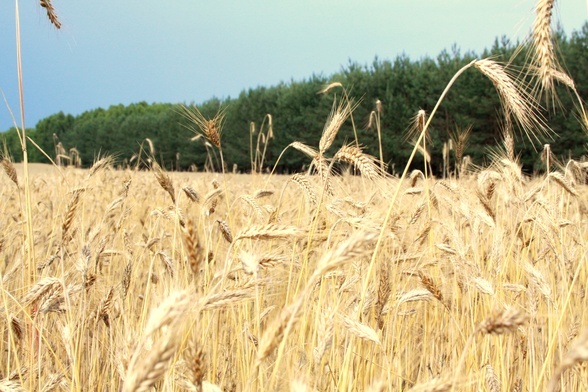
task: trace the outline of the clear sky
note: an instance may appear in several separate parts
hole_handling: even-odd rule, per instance
[[[427,56],[435,57],[444,49],[450,49],[454,43],[464,52],[470,50],[479,53],[490,47],[496,37],[525,38],[531,30],[534,14],[534,0],[234,0],[52,0],[63,28],[57,31],[49,22],[38,0],[20,0],[20,6],[26,125],[33,128],[38,120],[60,111],[76,115],[98,107],[139,102],[199,103],[212,98],[237,97],[242,90],[259,86],[271,86],[283,81],[300,80],[315,74],[332,75],[351,61],[369,65],[375,57],[392,60],[404,52],[414,60]],[[15,49],[15,1],[0,1],[0,85],[15,115],[19,117]],[[559,0],[555,16],[567,33],[581,28],[588,16],[586,0]],[[5,103],[0,106],[0,132],[13,125]]]

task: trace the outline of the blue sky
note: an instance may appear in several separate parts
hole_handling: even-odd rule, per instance
[[[531,30],[535,0],[500,0],[488,1],[466,0],[251,0],[247,1],[149,0],[52,0],[63,26],[60,31],[51,26],[37,0],[20,1],[20,6],[26,125],[33,128],[38,120],[60,111],[76,115],[95,108],[142,101],[179,103],[202,102],[214,97],[236,97],[243,89],[274,85],[281,81],[300,80],[315,74],[331,75],[352,61],[369,65],[377,55],[380,59],[393,59],[404,52],[415,60],[426,56],[433,57],[455,44],[463,51],[471,50],[477,53],[491,46],[496,37],[525,38]],[[15,46],[15,1],[1,1],[0,6],[0,85],[14,114],[19,117]],[[556,17],[567,33],[581,28],[588,16],[586,1],[572,0],[557,3]],[[5,103],[0,106],[0,132],[13,125]]]

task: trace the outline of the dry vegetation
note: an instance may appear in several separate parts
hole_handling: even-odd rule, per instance
[[[7,390],[150,390],[214,390],[214,384],[225,390],[350,390],[495,390],[544,390],[550,379],[565,390],[586,389],[587,370],[573,358],[586,358],[586,340],[581,327],[586,324],[586,218],[585,165],[571,161],[566,170],[530,180],[522,175],[518,166],[505,158],[489,168],[455,181],[426,179],[416,171],[404,183],[381,174],[329,176],[331,196],[320,175],[271,176],[167,173],[157,166],[150,172],[114,171],[107,160],[97,162],[91,170],[48,168],[45,173],[32,174],[34,261],[27,259],[22,199],[17,171],[7,160],[1,181],[2,335],[1,386]],[[345,161],[360,153],[346,146],[339,153]],[[389,219],[385,212],[395,198]]]
[[[89,170],[51,166],[43,171],[25,164],[21,169],[4,156],[0,186],[0,390],[145,391],[351,390],[396,391],[525,391],[588,390],[587,270],[588,202],[586,163],[571,161],[557,169],[548,145],[543,151],[547,174],[532,179],[524,176],[512,150],[513,126],[532,137],[549,129],[537,111],[538,103],[501,64],[487,59],[472,62],[459,71],[449,85],[470,67],[482,72],[493,82],[504,106],[503,150],[488,167],[468,172],[460,154],[452,176],[435,180],[425,168],[390,178],[381,160],[364,154],[357,140],[333,153],[336,133],[352,114],[354,105],[345,92],[327,119],[318,148],[295,141],[287,147],[309,156],[310,171],[289,176],[262,174],[169,173],[153,161],[150,171],[116,170],[108,157],[97,161]],[[550,20],[535,23],[538,78],[537,89],[547,94],[563,73],[548,46]],[[186,109],[200,131],[221,151],[222,114],[209,121],[196,109]],[[427,153],[426,132],[437,107],[428,118],[421,112],[414,128],[414,152]],[[553,2],[540,1],[537,18],[550,18]],[[453,138],[463,151],[469,129]]]

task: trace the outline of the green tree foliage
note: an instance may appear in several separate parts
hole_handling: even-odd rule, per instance
[[[462,54],[456,46],[434,58],[412,60],[404,54],[390,61],[377,58],[368,66],[351,62],[332,76],[314,75],[304,80],[284,82],[272,87],[259,87],[243,91],[237,98],[219,99],[215,98],[197,105],[205,117],[211,118],[224,109],[225,121],[221,137],[224,157],[229,171],[235,165],[240,172],[251,170],[251,160],[262,123],[267,127],[268,113],[272,117],[273,139],[266,140],[265,169],[273,167],[284,148],[295,140],[316,147],[334,102],[340,102],[348,94],[356,106],[351,118],[342,125],[332,149],[355,140],[355,133],[368,154],[379,156],[377,132],[367,125],[377,99],[381,102],[381,129],[384,160],[393,168],[402,169],[413,147],[407,137],[409,127],[420,109],[430,113],[448,82],[461,67],[476,58],[491,57],[503,62],[509,62],[514,69],[522,69],[527,55],[524,50],[514,57],[518,44],[503,38],[495,41],[492,47],[478,56],[473,53]],[[178,106],[173,104],[142,102],[126,106],[118,105],[89,111],[77,116],[58,113],[43,119],[28,133],[49,156],[55,157],[57,144],[61,143],[66,152],[76,147],[84,165],[90,165],[98,155],[112,155],[120,162],[134,162],[137,155],[146,160],[149,150],[145,139],[152,141],[155,158],[169,169],[186,170],[194,166],[202,171],[207,161],[210,168],[219,170],[218,151],[203,138],[191,141],[194,134]],[[477,164],[486,164],[489,151],[500,147],[502,123],[501,107],[495,88],[487,78],[472,67],[460,77],[447,95],[431,124],[427,147],[434,173],[441,173],[443,144],[450,139],[451,134],[471,126],[473,130],[465,153]],[[516,134],[516,152],[527,171],[540,170],[539,153],[543,143],[551,143],[551,150],[560,158],[579,157],[586,153],[587,134],[577,117],[576,99],[565,86],[559,86],[556,102],[541,102],[546,108],[542,113],[556,136],[533,143]],[[568,37],[559,31],[557,38],[561,63],[575,81],[580,96],[588,98],[588,24]],[[277,164],[277,170],[283,172],[297,171],[310,164],[309,157],[291,148],[285,153]],[[16,161],[22,159],[16,131],[12,128],[0,136]],[[46,158],[31,147],[31,161],[47,162]],[[346,88],[335,87],[323,94],[318,94],[327,84],[338,81]],[[423,168],[423,158],[418,156],[412,164],[417,168]],[[520,81],[530,82],[529,75]]]

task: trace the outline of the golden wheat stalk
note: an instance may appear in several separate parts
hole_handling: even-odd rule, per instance
[[[342,83],[338,82],[333,82],[329,84],[324,86],[318,93],[319,94],[325,94],[329,92],[331,90],[337,87],[343,87]]]
[[[563,189],[571,195],[576,197],[580,197],[578,192],[569,180],[563,175],[559,172],[552,172],[548,175],[547,179],[552,179]]]
[[[397,301],[397,306],[398,306],[404,303],[414,302],[421,301],[428,301],[434,298],[430,291],[424,288],[422,289],[414,289],[407,292],[401,293],[396,293]]]
[[[414,143],[419,137],[425,128],[427,120],[426,111],[421,109],[420,109],[415,116],[411,119],[409,128],[404,139],[406,141],[411,141],[414,145]],[[428,133],[423,136],[428,144],[431,140],[431,137]]]
[[[515,331],[526,322],[527,318],[523,313],[513,307],[508,307],[504,309],[497,311],[477,326],[477,330],[487,334],[494,334],[498,335]]]
[[[218,148],[221,148],[221,133],[225,116],[225,109],[220,109],[212,119],[207,119],[196,106],[189,107],[183,106],[181,112],[192,124],[187,127],[196,134],[200,133],[204,135],[212,144]]]
[[[293,324],[298,315],[298,312],[303,298],[301,295],[296,301],[281,311],[279,316],[273,320],[265,331],[259,343],[253,375],[255,375],[261,363],[271,355],[281,342],[285,332],[288,326]]]
[[[252,299],[253,293],[251,289],[247,288],[243,289],[228,291],[216,294],[211,294],[199,301],[201,306],[202,310],[209,310],[222,308],[227,306],[236,304],[240,301]]]
[[[238,259],[241,263],[243,267],[244,272],[249,275],[253,275],[257,276],[260,266],[259,259],[254,255],[245,251],[243,251],[239,254]]]
[[[211,191],[206,195],[202,204],[203,211],[204,210],[208,210],[209,212],[211,208],[213,213],[214,211],[218,202],[218,199],[223,197],[224,193],[222,189],[220,188],[215,188],[215,189]]]
[[[140,356],[136,351],[134,355],[134,360],[130,365],[122,387],[122,392],[145,392],[151,390],[151,388],[167,371],[169,367],[169,363],[176,353],[176,348],[179,338],[172,329],[165,331],[163,336],[159,338],[151,349]]]
[[[68,204],[64,219],[62,225],[62,243],[67,243],[71,238],[70,230],[72,226],[76,211],[80,203],[80,199],[81,195],[85,192],[86,188],[79,188],[72,191],[73,194]]]
[[[474,331],[469,337],[465,344],[459,359],[453,373],[453,383],[452,391],[455,387],[455,384],[465,362],[466,354],[468,350],[473,342],[475,337],[478,332],[485,334],[490,334],[499,335],[515,331],[527,321],[527,316],[512,306],[506,306],[505,308],[496,311],[478,325]]]
[[[424,288],[428,290],[433,296],[436,299],[440,302],[445,306],[444,299],[442,292],[440,288],[430,276],[419,270],[418,275]]]
[[[484,194],[480,192],[475,192],[478,197],[478,199],[482,205],[487,214],[494,220],[496,219],[496,214],[495,209],[488,197]]]
[[[341,265],[353,259],[357,259],[368,254],[372,249],[368,246],[378,236],[372,232],[355,232],[345,240],[339,243],[337,247],[329,249],[322,255],[317,264],[317,268],[309,280],[317,279],[331,271],[337,268]]]
[[[539,0],[536,5],[535,11],[536,15],[533,27],[533,32],[532,36],[533,42],[533,59],[537,70],[538,82],[541,86],[542,90],[550,94],[554,92],[554,82],[553,84],[554,71],[560,69],[556,58],[554,46],[552,39],[552,17],[555,0]]]
[[[586,330],[575,342],[567,353],[565,354],[563,359],[556,369],[547,387],[547,392],[557,391],[559,386],[559,382],[563,372],[577,364],[588,361],[588,330]]]
[[[175,356],[180,339],[179,328],[192,298],[188,292],[182,291],[173,293],[166,298],[156,309],[152,311],[143,333],[142,339],[137,345],[129,363],[122,387],[122,392],[139,392],[148,391],[168,370],[171,359]],[[147,343],[157,331],[162,333],[150,350],[146,350]]]
[[[198,276],[201,264],[204,262],[204,250],[200,244],[197,231],[192,220],[188,219],[187,223],[184,229],[184,236],[187,254],[188,263],[192,272],[194,276]]]
[[[264,211],[262,208],[253,196],[249,195],[242,195],[238,197],[243,200],[248,204],[250,205],[253,210],[256,214],[258,219],[262,219],[264,215]]]
[[[382,345],[380,339],[376,331],[367,325],[360,323],[360,322],[349,317],[343,317],[343,323],[344,327],[351,333],[361,339],[370,341],[378,345]]]
[[[450,137],[454,146],[456,170],[460,171],[459,170],[463,161],[464,155],[465,150],[467,146],[469,137],[471,134],[473,128],[471,125],[463,129],[457,129],[450,133]],[[462,174],[458,172],[457,175]]]
[[[48,20],[56,27],[54,28],[60,29],[61,27],[61,23],[58,18],[54,8],[52,4],[51,0],[40,0],[40,6],[46,9]]]
[[[526,271],[532,284],[537,287],[539,291],[547,301],[552,301],[552,291],[551,287],[547,282],[544,276],[532,263],[528,262],[524,262],[523,265],[524,270]]]
[[[126,299],[131,282],[132,276],[132,266],[133,266],[132,262],[128,262],[123,272],[123,277],[122,277],[120,285],[121,289],[121,296],[124,302],[125,298]]]
[[[205,356],[201,345],[194,341],[191,341],[189,346],[186,352],[186,361],[188,366],[188,370],[190,374],[190,381],[197,391],[202,391],[202,386],[205,373],[206,369],[206,365]]]
[[[502,65],[490,59],[475,60],[474,66],[492,81],[498,93],[506,117],[513,116],[526,135],[531,141],[538,140],[540,135],[547,135],[549,131],[542,116],[538,111],[538,106],[534,98],[521,87],[516,82]]]
[[[409,176],[410,183],[410,187],[413,188],[415,187],[417,182],[419,178],[425,181],[425,177],[421,170],[416,169],[412,171]]]
[[[331,166],[327,163],[327,159],[323,155],[319,154],[313,160],[311,165],[311,169],[315,167],[322,181],[324,189],[328,195],[334,195],[334,190],[332,185],[331,176]]]
[[[297,173],[292,176],[290,180],[298,185],[303,191],[309,203],[313,205],[317,205],[317,197],[307,176],[302,175]]]
[[[514,137],[512,131],[512,123],[511,125],[508,116],[506,120],[507,124],[504,127],[501,132],[503,139],[503,144],[507,159],[514,162],[515,160],[515,148]]]
[[[100,159],[95,162],[90,169],[88,173],[88,177],[90,177],[96,174],[96,173],[110,165],[112,162],[112,157],[108,156]]]
[[[154,161],[152,168],[155,176],[157,180],[160,185],[170,196],[174,205],[176,202],[175,190],[171,178],[166,174],[158,163]]]
[[[173,278],[175,274],[175,269],[173,261],[169,255],[166,252],[162,251],[158,251],[157,254],[162,262],[167,273]]]
[[[200,201],[200,199],[198,193],[192,188],[188,186],[186,186],[182,188],[182,189],[188,198],[193,202],[199,203]]]
[[[303,153],[309,157],[314,158],[318,155],[318,151],[312,147],[309,146],[297,141],[291,143],[288,147],[291,147]]]
[[[337,247],[325,252],[317,263],[317,267],[314,272],[309,278],[305,287],[298,295],[296,299],[288,306],[284,308],[279,317],[277,317],[265,333],[260,341],[257,356],[253,370],[252,375],[256,376],[261,362],[267,358],[287,337],[296,321],[300,310],[308,294],[322,277],[347,262],[365,255],[370,250],[367,244],[372,242],[376,236],[372,233],[359,232],[353,234],[346,240],[340,243]],[[278,364],[275,364],[277,370]]]
[[[19,381],[8,379],[3,379],[1,380],[0,381],[0,391],[13,392],[24,392],[26,391],[21,385]]]
[[[533,53],[533,61],[536,68],[537,80],[541,92],[545,92],[549,95],[555,95],[555,88],[554,79],[562,83],[575,90],[574,81],[564,72],[563,72],[555,54],[555,46],[553,42],[553,32],[552,28],[553,8],[555,4],[555,0],[539,0],[535,8],[535,20],[533,24],[533,41],[532,45]]]
[[[388,301],[391,293],[391,289],[389,275],[389,270],[387,265],[380,267],[379,274],[379,281],[377,295],[377,299],[375,307],[375,312],[376,320],[379,329],[383,329],[384,326],[383,313],[384,308]]]
[[[111,310],[113,302],[114,288],[115,287],[111,287],[108,291],[106,295],[101,301],[95,313],[97,321],[101,319],[107,327],[110,327]]]
[[[485,377],[486,384],[490,392],[499,392],[502,390],[500,381],[497,376],[491,364],[486,364],[485,367],[486,372]]]
[[[49,379],[45,384],[42,389],[41,392],[50,392],[55,390],[59,387],[66,388],[67,386],[67,382],[64,375],[62,374],[52,374],[49,378]]]
[[[226,221],[218,219],[215,221],[219,224],[219,228],[223,237],[229,244],[233,242],[233,237],[232,232]]]
[[[17,173],[13,163],[12,162],[9,158],[5,157],[3,158],[2,158],[0,162],[5,172],[10,179],[17,187],[19,186]]]
[[[333,159],[352,164],[360,171],[362,175],[371,180],[375,180],[384,176],[386,168],[383,163],[377,164],[378,159],[372,156],[363,153],[361,148],[351,145],[343,145],[335,155]]]
[[[53,277],[43,277],[29,289],[28,293],[24,297],[21,302],[25,307],[49,295],[52,291],[60,289],[63,285],[61,280],[57,278]]]
[[[245,238],[261,240],[267,240],[281,238],[296,238],[305,235],[305,231],[293,226],[287,226],[270,223],[262,226],[251,226],[240,233],[236,238],[236,240],[245,239]]]
[[[331,112],[325,125],[319,144],[319,154],[321,155],[325,153],[331,146],[340,128],[350,114],[353,110],[352,104],[349,102],[342,102],[337,105],[337,102],[335,101]]]
[[[313,351],[313,356],[316,364],[319,364],[326,353],[332,346],[333,342],[334,332],[334,325],[332,315],[325,317],[321,317],[318,321],[318,333],[320,336],[320,340],[316,346]]]

